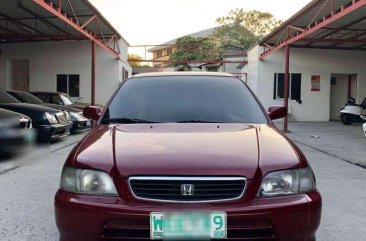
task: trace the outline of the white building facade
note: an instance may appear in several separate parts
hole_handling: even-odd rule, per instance
[[[75,99],[82,98],[79,102],[90,103],[91,99],[91,41],[85,40],[80,41],[61,41],[39,42],[32,42],[8,44],[1,44],[0,65],[0,87],[6,90],[11,89],[26,91],[47,91],[54,92],[58,91],[67,92]],[[121,39],[118,42],[120,53],[120,59],[96,45],[96,103],[100,105],[105,105],[113,93],[123,80],[132,74],[132,69],[127,60],[127,53],[128,43]]]
[[[349,95],[355,98],[359,104],[366,95],[366,51],[330,50],[316,49],[290,48],[290,85],[289,90],[290,120],[299,121],[326,121],[339,119],[339,109],[345,105]],[[266,57],[263,61],[259,60],[260,54],[263,53],[263,47],[257,46],[248,52],[248,62],[244,70],[247,74],[247,83],[263,104],[267,108],[271,105],[282,105],[284,101],[283,96],[283,89],[285,66],[285,53],[284,49],[277,51]]]

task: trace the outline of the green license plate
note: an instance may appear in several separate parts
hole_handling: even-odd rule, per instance
[[[226,215],[226,212],[203,212],[181,213],[174,213],[152,212],[150,215],[150,236],[151,240],[162,240],[160,239],[169,240],[194,240],[227,239]]]

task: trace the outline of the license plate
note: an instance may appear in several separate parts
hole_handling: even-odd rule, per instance
[[[199,240],[222,239],[227,239],[226,212],[208,212],[176,213],[151,212],[150,215],[150,236],[151,240],[177,240],[181,239],[188,240],[201,239]]]

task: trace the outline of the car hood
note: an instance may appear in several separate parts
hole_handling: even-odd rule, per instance
[[[8,104],[1,103],[0,106],[0,108],[9,109],[7,110],[11,109],[13,111],[20,112],[22,110],[32,111],[43,112],[55,113],[59,112],[59,110],[41,105],[32,104],[26,103],[6,103]]]
[[[0,109],[0,120],[15,118],[19,119],[19,117],[23,116],[25,116],[19,113],[3,109]]]
[[[9,103],[5,104],[1,103],[0,108],[6,109],[11,111],[18,112],[31,118],[34,124],[40,123],[44,121],[44,113],[46,112],[51,113],[55,113],[59,112],[59,110],[39,105],[24,103]]]
[[[211,176],[244,176],[251,179],[261,178],[264,172],[268,172],[275,169],[293,168],[299,166],[299,159],[294,149],[289,141],[273,127],[268,125],[220,124],[196,124],[137,124],[109,126],[100,126],[94,129],[79,145],[73,155],[72,163],[67,163],[78,167],[104,170],[113,176],[125,178],[138,175]]]
[[[83,112],[79,109],[68,106],[59,105],[55,104],[53,104],[45,103],[41,105],[51,108],[60,110],[70,112],[74,112],[78,113]]]

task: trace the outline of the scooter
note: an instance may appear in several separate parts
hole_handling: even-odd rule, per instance
[[[361,104],[357,104],[355,103],[355,99],[352,97],[350,97],[347,102],[345,106],[340,111],[340,116],[341,120],[344,125],[350,125],[354,122],[366,121],[366,114],[364,110],[366,109],[366,99],[365,97]]]

